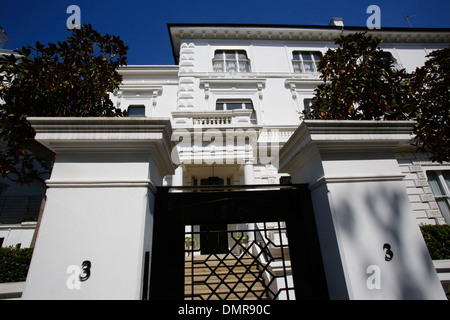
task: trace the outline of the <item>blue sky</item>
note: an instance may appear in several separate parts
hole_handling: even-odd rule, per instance
[[[228,23],[306,25],[327,25],[332,17],[343,17],[345,26],[365,26],[369,14],[365,13],[368,6],[374,4],[381,8],[381,27],[410,27],[405,19],[405,15],[414,16],[410,20],[415,28],[450,28],[450,1],[446,0],[393,0],[387,1],[367,0],[321,0],[220,0],[209,1],[201,0],[172,0],[168,1],[140,0],[111,0],[107,1],[81,0],[3,0],[0,6],[0,25],[7,33],[11,41],[5,45],[4,49],[15,49],[27,44],[33,44],[37,41],[45,43],[65,40],[68,35],[66,21],[69,16],[66,12],[68,6],[74,4],[81,8],[81,23],[91,23],[98,32],[119,35],[129,47],[128,56],[128,64],[174,65],[167,27],[167,23]]]

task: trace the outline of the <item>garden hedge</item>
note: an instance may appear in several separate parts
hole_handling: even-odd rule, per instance
[[[18,282],[25,281],[30,263],[32,255],[33,249],[29,248],[19,249],[21,248],[6,247],[8,248],[0,248],[0,283],[14,282]]]
[[[421,226],[421,230],[428,249],[431,257],[433,260],[450,259],[450,225],[427,225],[425,226]]]

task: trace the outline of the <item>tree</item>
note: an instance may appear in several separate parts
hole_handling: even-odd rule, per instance
[[[309,111],[305,116],[310,119],[369,120],[392,120],[409,119],[415,112],[411,105],[411,97],[407,83],[410,76],[403,70],[399,70],[395,66],[392,56],[379,48],[380,40],[364,33],[359,33],[340,37],[334,42],[341,47],[334,50],[330,48],[319,63],[319,69],[322,73],[321,77],[324,82],[316,89],[314,102]]]
[[[424,66],[409,74],[403,69],[396,67],[395,62],[391,54],[378,48],[381,40],[364,33],[359,33],[340,37],[334,42],[340,47],[334,50],[330,48],[319,63],[319,69],[322,73],[321,77],[324,82],[315,90],[315,101],[308,110],[304,110],[304,118],[309,119],[372,120],[416,120],[413,132],[415,136],[415,143],[420,150],[432,153],[431,161],[449,161],[449,134],[450,130],[448,125],[450,93],[449,89],[450,79],[450,49],[448,48],[432,52]]]
[[[428,151],[432,153],[431,160],[439,162],[450,161],[450,129],[449,125],[450,111],[450,47],[440,50],[434,51],[427,56],[429,58],[423,67],[417,68],[413,76],[412,86],[415,93],[414,95],[419,112],[416,118],[417,124],[414,129],[416,144],[423,151]]]
[[[34,140],[35,132],[27,120],[29,116],[67,117],[71,116],[78,117],[123,116],[122,111],[114,106],[108,95],[117,89],[122,81],[122,77],[117,71],[118,67],[127,64],[126,56],[128,48],[118,36],[102,35],[93,29],[91,25],[84,25],[79,29],[73,29],[65,42],[49,43],[46,47],[38,42],[33,46],[27,45],[17,52],[20,56],[11,55],[0,57],[0,99],[4,100],[0,107],[0,141],[3,145],[0,157],[0,171],[3,177],[7,177],[22,184],[28,184],[46,174],[51,169],[54,159],[41,150],[43,147]]]

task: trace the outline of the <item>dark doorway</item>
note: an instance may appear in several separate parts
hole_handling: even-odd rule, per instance
[[[224,185],[224,179],[217,177],[210,177],[206,179],[201,179],[201,186],[215,186]]]
[[[201,232],[200,239],[201,244],[202,242],[201,251],[202,254],[209,254],[213,252],[221,253],[225,253],[228,249],[228,243],[226,235],[227,228],[227,224],[211,224],[207,225],[202,225],[200,228]],[[210,177],[206,179],[201,179],[201,186],[217,186],[224,185],[224,179],[217,177]]]
[[[153,240],[149,297],[153,300],[183,300],[186,296],[186,276],[185,271],[188,260],[192,260],[191,267],[195,268],[197,263],[202,263],[211,270],[211,275],[205,277],[219,282],[216,287],[206,283],[212,293],[208,295],[199,294],[195,296],[204,299],[211,297],[221,300],[231,296],[243,299],[250,298],[249,292],[253,294],[261,281],[260,276],[267,266],[258,261],[274,243],[265,245],[257,235],[272,232],[266,224],[277,224],[280,235],[284,232],[289,235],[289,247],[291,275],[295,292],[295,299],[327,299],[328,295],[322,261],[309,190],[306,185],[266,185],[244,186],[222,186],[222,190],[214,185],[194,187],[158,187],[155,205]],[[196,242],[204,231],[213,239],[215,233],[225,235],[232,244],[225,245],[225,239],[215,241],[200,239],[201,246],[207,244],[206,249],[198,249]],[[241,244],[244,231],[231,229],[227,231],[226,225],[248,225],[259,224],[259,228],[244,230],[250,236],[246,244]],[[250,250],[258,246],[262,251],[253,258],[246,257]],[[245,274],[241,279],[233,269],[238,267],[243,269]],[[232,285],[223,280],[229,278],[228,274],[233,274],[236,283]],[[248,288],[248,292],[238,293],[232,291],[238,287]],[[193,292],[196,279],[191,273],[191,286]],[[213,252],[199,261],[197,257],[209,252]],[[253,277],[250,284],[244,282],[244,277]],[[217,248],[228,252],[222,255],[217,254]],[[224,294],[221,290],[224,286],[231,291]],[[185,233],[187,226],[192,226],[190,233]],[[268,297],[264,292],[255,298]],[[222,276],[219,267],[225,270],[226,274]],[[281,249],[281,255],[286,251]]]
[[[201,225],[200,228],[201,233],[200,234],[200,243],[202,244],[201,249],[201,254],[209,254],[213,252],[219,253],[226,253],[228,250],[228,241],[226,232],[227,230],[227,224],[211,224],[207,225]]]

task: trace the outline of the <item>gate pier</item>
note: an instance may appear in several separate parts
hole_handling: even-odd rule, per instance
[[[153,218],[156,187],[160,185],[165,174],[174,174],[170,154],[173,145],[170,139],[171,129],[169,119],[117,118],[28,118],[36,131],[36,140],[53,150],[57,155],[51,177],[47,182],[47,199],[23,295],[23,299],[139,299],[146,294],[143,283],[145,266],[151,254]]]

